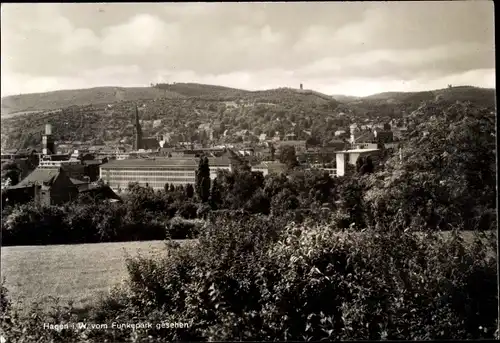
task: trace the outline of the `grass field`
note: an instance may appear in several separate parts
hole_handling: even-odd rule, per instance
[[[127,275],[125,260],[127,255],[134,256],[139,253],[143,256],[155,256],[166,250],[165,241],[149,241],[143,242],[107,243],[94,244],[1,247],[1,277],[6,279],[6,285],[9,291],[9,298],[15,302],[19,301],[18,305],[25,309],[35,301],[41,303],[43,308],[47,308],[54,304],[52,297],[60,299],[62,305],[67,304],[69,300],[74,301],[74,306],[81,308],[90,304],[115,285],[119,284]]]
[[[127,255],[134,256],[139,253],[143,256],[154,256],[160,254],[167,248],[163,240],[142,242],[109,243],[70,245],[1,247],[1,276],[6,278],[6,285],[10,292],[10,299],[19,304],[26,311],[34,301],[41,303],[43,308],[49,308],[53,303],[51,297],[59,298],[62,305],[67,304],[70,300],[74,301],[74,306],[81,308],[85,307],[98,299],[100,294],[104,294],[112,287],[118,284],[127,277],[125,261]],[[464,232],[463,236],[466,242],[472,242],[474,237],[473,232]],[[491,251],[491,256],[495,255],[497,251]],[[192,241],[179,241],[184,244]]]

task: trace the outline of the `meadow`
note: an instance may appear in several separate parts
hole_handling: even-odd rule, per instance
[[[168,249],[164,241],[143,241],[141,242],[129,242],[63,245],[1,247],[1,277],[5,279],[12,300],[24,310],[28,310],[33,303],[37,302],[45,309],[50,308],[58,299],[60,304],[64,305],[71,301],[76,308],[85,308],[98,300],[101,295],[105,295],[113,287],[118,285],[128,277],[125,261],[128,256],[154,257]],[[462,235],[467,242],[472,243],[474,236],[473,232],[464,232]],[[193,240],[176,241],[183,244],[192,244]],[[492,256],[496,253],[491,250]]]
[[[73,300],[75,308],[84,308],[90,305],[102,295],[107,293],[110,288],[118,284],[128,277],[125,262],[127,256],[154,256],[164,252],[167,247],[164,241],[145,241],[140,242],[105,243],[91,244],[36,246],[24,246],[2,247],[1,252],[1,277],[5,279],[7,287],[10,293],[10,298],[25,310],[29,309],[29,305],[38,302],[45,308],[51,307],[57,298],[63,306]]]

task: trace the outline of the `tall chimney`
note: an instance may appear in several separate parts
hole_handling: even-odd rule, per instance
[[[52,133],[52,128],[51,124],[46,124],[45,127],[45,134],[47,135],[51,135]]]

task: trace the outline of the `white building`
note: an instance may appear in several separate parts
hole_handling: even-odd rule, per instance
[[[195,184],[195,176],[198,166],[199,158],[181,158],[173,157],[172,158],[138,159],[113,160],[100,166],[100,178],[115,191],[127,189],[129,183],[136,182],[143,186],[147,185],[156,190],[164,189],[166,183],[178,185]],[[231,165],[229,159],[220,157],[222,158],[209,158],[210,176],[212,180],[216,178],[218,170],[222,169],[231,171]]]
[[[336,153],[336,162],[337,176],[345,176],[347,165],[351,165],[355,166],[358,158],[362,156],[367,156],[376,155],[381,151],[378,149],[354,149],[348,150],[340,151]]]

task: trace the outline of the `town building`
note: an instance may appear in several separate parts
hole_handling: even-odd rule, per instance
[[[68,155],[61,154],[55,155],[56,154],[42,156],[38,165],[38,169],[56,170],[62,168],[67,175],[71,178],[89,182],[98,180],[99,170],[99,165],[103,162],[100,160],[94,160],[89,157],[80,160],[81,156],[76,159],[73,152],[73,158]]]
[[[333,178],[333,177],[337,177],[337,169],[335,168],[327,168],[320,165],[311,165],[311,168],[307,168],[306,170],[317,170],[328,173],[329,176]]]
[[[287,141],[278,141],[277,146],[276,153],[279,154],[280,150],[287,146],[291,146],[295,148],[296,154],[304,153],[306,150],[306,141],[304,140],[291,140]]]
[[[259,164],[255,165],[251,167],[251,171],[260,172],[262,172],[263,176],[265,176],[269,174],[278,174],[283,173],[286,169],[286,165],[282,163],[278,162],[270,161],[264,161]]]
[[[75,199],[82,194],[88,194],[94,197],[101,196],[106,199],[121,200],[109,187],[72,178],[65,171],[62,167],[48,168],[44,168],[38,167],[29,175],[16,185],[8,187],[5,191],[5,200],[9,203],[25,203],[33,200],[36,204],[45,206],[62,204]]]
[[[360,157],[373,156],[377,156],[381,153],[379,149],[352,149],[350,150],[346,150],[337,152],[336,157],[336,172],[337,176],[343,176],[346,174],[347,166],[350,165],[355,166],[357,161]]]
[[[60,168],[54,168],[48,169],[42,168],[38,168],[16,185],[9,187],[7,191],[7,197],[9,202],[26,202],[34,199],[36,203],[43,205],[57,205],[77,198],[79,192],[75,183],[81,183],[78,181],[72,182],[71,178]]]
[[[383,145],[390,144],[394,142],[394,136],[392,131],[385,131],[380,129],[374,128],[376,129],[363,131],[351,133],[351,142],[352,148],[359,149],[375,149]]]
[[[328,142],[328,146],[316,147],[312,148],[308,148],[305,153],[296,155],[300,163],[316,164],[326,164],[331,162],[335,160],[337,151],[345,149],[348,145],[344,142],[340,141],[334,141],[329,143]]]
[[[1,164],[8,163],[14,163],[21,174],[19,176],[21,180],[31,173],[39,164],[40,156],[35,150],[26,150],[17,150],[8,152],[6,151],[2,152],[1,157]]]
[[[183,185],[186,184],[194,184],[196,179],[195,175],[198,168],[199,159],[194,157],[158,157],[160,158],[142,159],[112,160],[100,166],[100,178],[115,191],[122,191],[128,188],[129,183],[138,183],[143,186],[149,186],[156,190],[164,189],[165,184]],[[215,178],[219,169],[232,171],[230,159],[223,157],[217,157],[213,158],[209,157],[210,175],[211,179]]]

